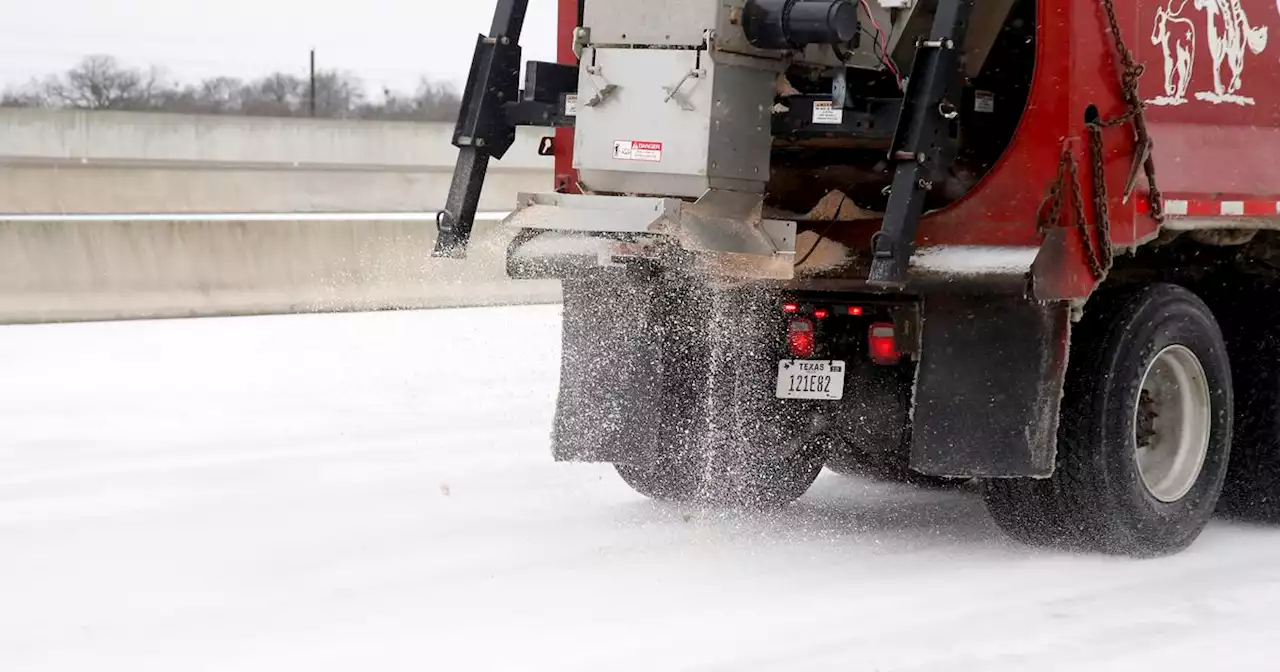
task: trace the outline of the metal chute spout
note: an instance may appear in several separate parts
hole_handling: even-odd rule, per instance
[[[506,226],[535,234],[518,238],[509,251],[508,262],[513,277],[554,277],[558,274],[573,274],[583,269],[605,267],[640,259],[661,264],[670,262],[676,255],[691,261],[703,272],[753,279],[790,279],[794,275],[796,222],[761,218],[758,197],[711,192],[694,203],[672,198],[558,194],[520,194],[520,206],[503,221]]]

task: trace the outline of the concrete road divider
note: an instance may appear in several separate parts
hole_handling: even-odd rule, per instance
[[[478,224],[467,261],[431,259],[435,236],[434,213],[373,215],[331,215],[85,216],[72,218],[0,216],[0,324],[309,312],[329,312],[558,302],[561,294],[558,281],[511,281],[505,276],[505,251],[512,234],[497,224],[498,215],[483,216]]]

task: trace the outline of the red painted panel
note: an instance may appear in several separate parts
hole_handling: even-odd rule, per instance
[[[574,132],[572,128],[556,129],[555,138],[555,189],[559,192],[576,193],[578,180],[576,174],[572,167],[573,159]],[[557,61],[563,64],[574,65],[578,62],[572,47],[574,31],[579,24],[578,9],[578,0],[558,0],[557,37]]]
[[[1280,145],[1280,35],[1280,5],[1272,0],[1146,0],[1140,3],[1133,34],[1142,38],[1136,47],[1147,68],[1141,87],[1156,144],[1157,182],[1164,191],[1189,195],[1203,195],[1221,200],[1263,200],[1280,192],[1280,162],[1274,157]]]

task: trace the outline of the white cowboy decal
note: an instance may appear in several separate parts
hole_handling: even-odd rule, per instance
[[[1240,0],[1195,0],[1195,8],[1206,10],[1209,34],[1208,42],[1214,65],[1214,92],[1200,92],[1195,95],[1197,99],[1216,103],[1229,102],[1244,105],[1254,105],[1254,99],[1235,93],[1240,89],[1246,48],[1255,55],[1261,54],[1267,45],[1268,31],[1266,27],[1255,28],[1251,27]],[[1230,70],[1230,79],[1224,84],[1223,69],[1224,62]]]

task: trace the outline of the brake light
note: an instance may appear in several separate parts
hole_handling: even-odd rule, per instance
[[[848,315],[852,316],[859,317],[864,315],[864,310],[862,307],[852,306],[848,308]]]
[[[828,317],[829,313],[826,309],[817,309],[814,313],[815,319],[824,319]]]
[[[901,355],[897,346],[894,324],[881,322],[872,325],[869,330],[869,352],[870,358],[876,365],[895,365],[900,361]]]
[[[786,313],[797,313],[799,310],[799,305],[795,303],[785,303],[783,306],[783,311]]]
[[[813,323],[806,319],[800,318],[791,321],[788,327],[788,341],[791,357],[798,359],[812,358],[815,350],[815,336]]]

